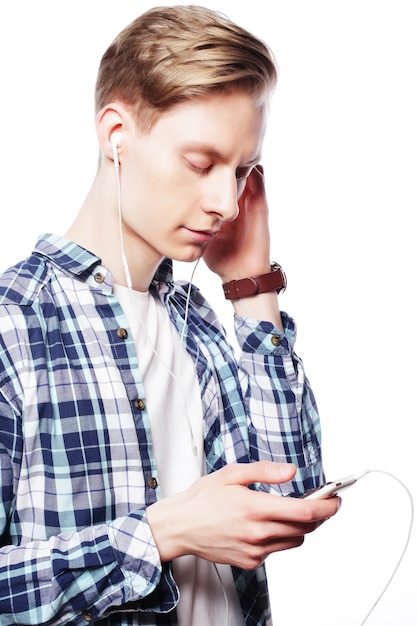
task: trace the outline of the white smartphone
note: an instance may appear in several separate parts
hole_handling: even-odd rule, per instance
[[[305,494],[302,497],[306,499],[317,499],[328,498],[338,494],[342,490],[347,488],[356,483],[358,479],[362,477],[369,472],[365,470],[365,472],[358,474],[347,476],[338,480],[334,481],[327,482],[317,488],[310,491]]]

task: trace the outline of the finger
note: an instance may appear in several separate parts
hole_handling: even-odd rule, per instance
[[[262,506],[262,515],[267,515],[270,520],[279,523],[286,523],[288,529],[292,526],[292,531],[296,534],[303,528],[303,533],[310,532],[316,528],[316,527],[336,514],[340,507],[342,501],[338,497],[319,500],[314,501],[314,506],[310,506],[313,502],[302,499],[278,496],[274,494],[259,493],[258,491],[257,495],[262,496],[266,496],[258,506]]]
[[[251,463],[237,463],[231,464],[220,470],[222,474],[221,478],[225,484],[237,484],[245,486],[256,482],[271,484],[278,484],[286,482],[292,479],[296,473],[296,468],[294,464],[286,463],[277,463],[269,461],[260,461]]]
[[[239,196],[239,201],[244,200],[245,196],[250,195],[256,190],[262,186],[263,182],[263,167],[259,164],[254,167],[245,181],[245,185]]]
[[[285,537],[279,539],[263,545],[258,544],[247,547],[243,554],[240,554],[237,562],[238,566],[244,569],[254,569],[260,566],[270,555],[274,553],[291,549],[301,546],[304,541],[304,535],[295,536],[287,538]]]
[[[262,186],[263,188],[265,180],[264,171],[263,165],[259,164],[253,168],[252,172],[253,178],[255,178]]]
[[[282,520],[274,522],[264,522],[262,525],[263,540],[260,542],[266,545],[274,544],[284,539],[292,540],[291,539],[307,535],[313,532],[325,523],[326,519],[319,519],[308,523],[285,522]]]
[[[250,491],[250,495],[246,500],[246,510],[248,518],[255,522],[269,523],[267,535],[273,537],[280,526],[286,528],[285,534],[294,535],[312,532],[316,527],[336,514],[340,507],[341,501],[338,497],[320,500],[309,500],[282,496],[275,494],[256,491]]]

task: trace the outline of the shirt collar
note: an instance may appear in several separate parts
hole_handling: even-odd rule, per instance
[[[101,264],[101,259],[81,246],[65,238],[52,234],[48,233],[42,235],[38,240],[33,252],[47,258],[54,264],[66,271],[80,277],[84,275],[88,278],[96,266]],[[164,259],[158,267],[153,280],[160,283],[169,283],[173,281],[172,259]]]

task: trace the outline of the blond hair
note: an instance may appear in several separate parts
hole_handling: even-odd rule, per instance
[[[277,73],[272,52],[265,43],[221,14],[200,6],[185,5],[152,8],[136,19],[119,34],[102,57],[96,83],[96,112],[109,103],[118,100],[131,107],[139,125],[148,131],[159,114],[179,102],[214,92],[227,92],[233,89],[245,91],[259,103],[263,103],[274,87],[277,79]]]

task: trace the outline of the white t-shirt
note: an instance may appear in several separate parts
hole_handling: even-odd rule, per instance
[[[205,473],[205,462],[203,442],[201,396],[195,368],[191,357],[181,344],[180,336],[169,318],[168,312],[160,300],[149,293],[131,291],[127,288],[115,285],[114,291],[127,318],[135,343],[146,396],[146,404],[151,424],[152,440],[161,489],[164,497],[183,491]],[[179,626],[245,626],[237,596],[230,567],[210,562],[187,554],[174,561],[174,575],[180,591],[180,600],[177,607]]]

